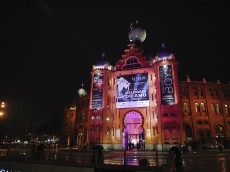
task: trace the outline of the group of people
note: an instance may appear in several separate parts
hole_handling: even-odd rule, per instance
[[[33,144],[31,147],[31,155],[33,159],[43,159],[44,157],[44,153],[45,145],[43,143],[36,145],[37,144]]]
[[[127,150],[137,149],[138,150],[143,149],[144,151],[145,147],[145,144],[142,144],[138,142],[135,144],[134,143],[130,141],[127,146]]]

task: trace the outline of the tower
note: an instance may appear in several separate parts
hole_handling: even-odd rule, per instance
[[[153,66],[155,73],[157,82],[156,83],[157,96],[156,98],[157,104],[157,108],[156,110],[158,118],[158,124],[157,124],[161,139],[159,139],[162,145],[162,149],[169,144],[178,144],[183,143],[184,138],[183,133],[183,125],[182,127],[183,122],[179,91],[178,68],[178,64],[173,53],[167,51],[165,46],[165,42],[162,42],[162,51],[158,52],[153,62]]]

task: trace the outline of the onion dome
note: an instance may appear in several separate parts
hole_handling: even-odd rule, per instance
[[[108,61],[102,60],[104,61],[98,61],[95,65],[95,67],[100,67],[104,68],[104,66],[110,66],[110,63]]]
[[[143,42],[146,38],[146,30],[141,27],[138,23],[137,20],[135,24],[131,23],[130,28],[130,30],[128,34],[129,39],[131,43],[139,42]]]
[[[78,91],[78,95],[81,97],[87,94],[86,90],[83,88],[83,83],[82,85],[82,89],[81,87]]]
[[[171,53],[168,51],[161,51],[163,52],[158,52],[156,56],[161,59],[169,57],[172,53]]]
[[[162,51],[158,52],[156,56],[157,60],[166,60],[171,58],[172,57],[172,53],[166,50],[165,47],[165,43],[163,40],[162,45]],[[174,59],[174,56],[173,57]]]

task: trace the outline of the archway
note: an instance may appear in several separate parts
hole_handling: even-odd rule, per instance
[[[218,125],[217,124],[215,128],[216,134],[216,139],[218,144],[223,144],[226,136],[225,135],[225,130],[223,126],[219,124]]]
[[[192,130],[191,126],[190,126],[187,124],[184,125],[185,135],[185,144],[190,145],[191,145],[193,141],[193,137]]]
[[[143,117],[139,112],[133,111],[131,111],[127,113],[124,118],[124,122],[123,141],[123,148],[127,150],[135,149],[138,150],[143,150],[145,147],[144,133],[143,124]]]

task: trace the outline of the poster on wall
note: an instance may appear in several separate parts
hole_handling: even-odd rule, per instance
[[[160,77],[160,86],[161,100],[161,104],[164,105],[170,105],[175,103],[175,99],[173,83],[172,68],[172,66],[170,65],[164,65],[159,67]]]
[[[148,77],[148,73],[145,73],[141,74],[136,74],[132,75],[118,76],[117,79],[116,98],[116,107],[119,108],[139,107],[144,107],[149,106],[149,92]]]
[[[92,102],[91,109],[98,109],[102,107],[103,90],[103,74],[99,73],[95,74],[94,73],[93,81],[93,85],[92,98]]]

